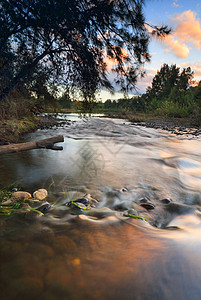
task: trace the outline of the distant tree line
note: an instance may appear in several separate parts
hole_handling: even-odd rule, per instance
[[[135,97],[130,99],[126,98],[125,98],[114,100],[109,99],[104,102],[100,101],[95,101],[91,103],[91,111],[97,112],[100,111],[113,112],[117,112],[136,111],[138,108],[137,101]],[[72,109],[72,110],[76,109],[80,110],[84,109],[83,103],[82,101],[74,100],[69,99],[65,94],[58,99],[58,103],[60,108],[68,109]]]
[[[108,100],[104,103],[98,105],[104,109],[110,111],[135,112],[149,113],[169,117],[190,117],[195,119],[196,123],[201,123],[201,82],[196,82],[193,78],[194,74],[190,67],[181,69],[175,65],[162,64],[161,68],[153,78],[151,86],[148,87],[145,93],[140,96],[135,96],[129,99]]]

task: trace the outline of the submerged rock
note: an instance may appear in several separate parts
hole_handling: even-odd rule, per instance
[[[73,202],[83,204],[85,205],[88,205],[89,203],[89,199],[88,199],[85,197],[78,199]]]
[[[51,206],[49,202],[47,202],[43,203],[39,208],[36,209],[39,211],[43,213],[44,214],[48,212],[50,210]]]
[[[87,210],[96,206],[96,202],[97,204],[98,202],[96,199],[92,198],[90,194],[87,194],[82,197],[72,201],[68,202],[68,204],[67,205],[71,207],[71,208],[83,210]]]
[[[134,209],[130,209],[124,213],[123,216],[134,215],[138,215],[137,211]]]
[[[150,210],[154,209],[156,207],[151,203],[142,203],[139,205],[145,208],[145,209]]]
[[[40,189],[36,191],[33,193],[34,200],[35,199],[42,201],[47,198],[48,194],[47,190],[45,189]]]
[[[128,189],[124,187],[119,191],[124,192],[128,192]]]
[[[166,199],[162,199],[161,202],[164,204],[170,204],[168,203],[172,202],[172,200],[168,198],[164,198]]]
[[[69,206],[74,209],[85,210],[90,209],[90,205],[86,204],[88,203],[85,204],[81,202],[80,203],[81,199],[77,199],[79,200],[71,201],[69,202],[68,205]]]
[[[149,199],[146,197],[143,198],[138,201],[143,204],[146,203],[148,203]]]

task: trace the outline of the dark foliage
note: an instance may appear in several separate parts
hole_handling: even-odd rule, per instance
[[[85,101],[93,98],[95,91],[102,86],[112,90],[112,86],[107,77],[107,67],[103,57],[111,58],[116,63],[114,70],[116,77],[115,82],[125,91],[135,86],[138,75],[143,76],[144,72],[139,69],[142,64],[150,59],[148,52],[149,35],[147,30],[143,12],[143,1],[124,0],[0,0],[0,100],[4,99],[14,88],[24,85],[39,95],[41,91],[36,90],[41,82],[43,86],[43,92],[50,93],[46,87],[62,85],[67,85],[67,93],[80,90]],[[153,34],[162,35],[169,33],[169,29],[165,26],[160,28],[152,26]]]

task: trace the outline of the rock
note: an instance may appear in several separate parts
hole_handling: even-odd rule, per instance
[[[80,203],[77,199],[77,201],[72,201],[68,203],[68,207],[69,206],[74,209],[76,209],[83,210],[81,209],[85,210],[88,209],[88,206],[84,204],[81,202]]]
[[[32,197],[30,193],[23,191],[17,191],[16,193],[15,191],[12,195],[10,200],[13,202],[14,201],[24,201],[26,199],[31,199]]]
[[[163,229],[172,230],[179,230],[181,229],[177,226],[166,226],[168,227],[164,227]]]
[[[99,202],[90,195],[92,194],[87,194],[83,197],[86,199],[88,199],[89,203],[91,204],[91,203],[95,204]]]
[[[150,210],[154,209],[156,207],[151,203],[142,203],[139,205],[145,208],[145,209]]]
[[[85,205],[88,205],[89,203],[89,199],[85,197],[81,198],[73,201],[76,203],[81,203]]]
[[[128,211],[124,213],[124,216],[131,215],[136,215],[137,217],[138,214],[136,210],[134,209],[129,209]]]
[[[17,192],[19,190],[16,188],[12,188],[11,192]]]
[[[146,197],[139,200],[139,202],[143,204],[146,203],[148,203],[149,199]]]
[[[79,204],[77,205],[82,204],[86,206],[91,206],[95,207],[98,202],[97,200],[93,198],[90,194],[88,194],[84,195],[84,196],[73,201],[73,202]],[[71,202],[72,204],[72,201]]]
[[[42,201],[47,197],[48,193],[46,189],[40,189],[38,190],[33,193],[33,197],[38,200]]]
[[[43,213],[44,214],[48,212],[50,210],[51,206],[48,202],[46,202],[42,204],[37,210]]]
[[[119,191],[123,192],[127,192],[129,191],[125,188],[123,188]]]
[[[168,203],[172,202],[172,200],[168,198],[164,198],[166,199],[162,199],[161,202],[164,204],[170,204]]]

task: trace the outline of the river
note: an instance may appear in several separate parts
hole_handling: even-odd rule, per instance
[[[39,130],[24,137],[25,141],[36,140],[57,135],[64,135],[63,151],[40,149],[1,156],[0,175],[0,183],[4,186],[14,182],[23,189],[32,193],[37,189],[45,187],[48,191],[47,201],[53,206],[45,216],[37,216],[32,214],[16,215],[8,219],[0,218],[1,229],[0,238],[1,299],[67,299],[71,300],[88,299],[135,299],[139,300],[152,299],[200,299],[201,293],[201,137],[190,135],[177,136],[166,131],[133,125],[125,120],[97,117],[82,117],[62,114],[59,118],[71,121],[68,125],[45,130]],[[97,200],[95,207],[86,212],[72,215],[67,205],[70,201],[81,197],[87,193]],[[142,219],[134,219],[125,215],[131,209],[135,210]]]

